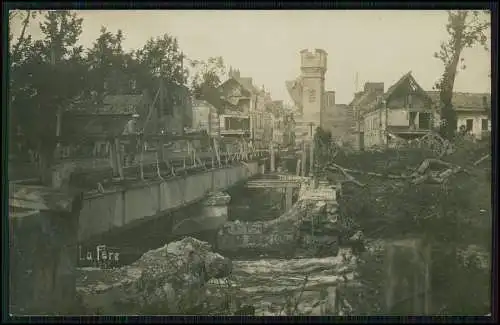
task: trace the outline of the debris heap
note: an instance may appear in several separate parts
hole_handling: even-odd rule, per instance
[[[81,268],[78,279],[77,290],[86,313],[95,314],[185,314],[192,313],[203,305],[206,299],[206,284],[210,279],[227,277],[231,271],[231,261],[212,251],[209,244],[190,237],[186,237],[179,241],[168,244],[158,249],[147,252],[138,260],[130,265],[115,269]]]

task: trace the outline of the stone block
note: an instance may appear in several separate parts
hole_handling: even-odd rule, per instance
[[[215,193],[210,193],[203,203],[204,206],[227,206],[232,198],[226,193],[222,192],[217,192]]]

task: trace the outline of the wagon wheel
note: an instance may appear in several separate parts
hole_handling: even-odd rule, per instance
[[[439,155],[440,155],[445,148],[445,144],[443,138],[442,138],[438,135],[434,133],[427,133],[426,135],[421,138],[419,142],[421,148],[425,148],[431,150],[434,154]]]

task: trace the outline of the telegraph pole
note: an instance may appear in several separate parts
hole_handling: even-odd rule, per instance
[[[181,117],[181,135],[184,135],[185,117],[185,112],[184,110],[188,107],[184,106],[182,110]],[[184,77],[184,69],[183,71],[184,65],[183,66],[184,57],[185,57],[183,52],[181,52],[180,58],[180,62],[181,72],[183,75]],[[182,104],[186,104],[188,103],[184,103]]]
[[[156,113],[157,118],[157,122],[155,124],[155,132],[157,135],[161,132],[162,126],[166,128],[165,121],[162,120],[162,116],[164,112],[164,82],[161,67],[162,69],[162,60],[160,59],[158,68],[159,84],[159,100],[160,98],[159,108]],[[163,162],[163,154],[164,144],[163,133],[162,133],[159,140],[157,144],[157,148],[158,158],[159,162]]]
[[[57,138],[56,147],[56,152],[53,154],[58,158],[59,158],[60,150],[60,139],[62,123],[62,107],[58,105],[56,115],[56,140]],[[56,59],[54,45],[51,46],[51,50],[50,57],[51,65],[54,69],[56,66]]]

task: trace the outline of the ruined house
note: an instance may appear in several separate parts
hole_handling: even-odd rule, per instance
[[[454,92],[452,99],[452,104],[457,116],[457,132],[462,127],[473,136],[479,139],[487,135],[491,132],[491,94],[485,93],[476,93]],[[432,99],[435,105],[438,107],[440,106],[440,96],[438,91],[428,91],[427,93]]]
[[[366,83],[364,92],[356,96],[351,104],[356,122],[356,131],[358,138],[358,145],[360,149],[384,145],[396,138],[413,139],[420,137],[429,132],[434,126],[438,118],[434,104],[430,96],[418,84],[410,72],[403,76],[385,92],[383,83]]]

